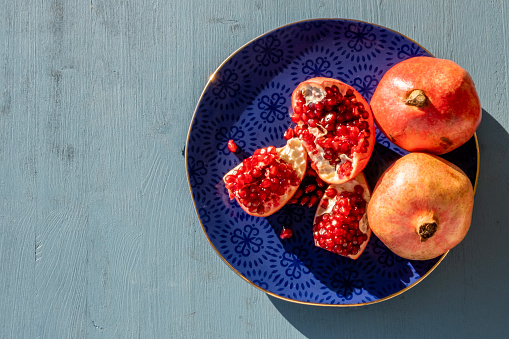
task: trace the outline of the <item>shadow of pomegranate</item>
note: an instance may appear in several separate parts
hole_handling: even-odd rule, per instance
[[[368,306],[351,308],[310,306],[288,302],[271,296],[267,296],[280,313],[299,331],[308,338],[337,338],[341,334],[359,337],[375,337],[379,328],[383,328],[384,337],[401,337],[404,333],[408,336],[408,327],[386,325],[394,322],[394,314],[398,313],[398,323],[409,324],[418,319],[420,324],[431,324],[440,330],[440,337],[457,337],[459,328],[473,337],[503,337],[507,314],[507,303],[509,292],[505,285],[509,275],[509,247],[506,242],[509,237],[509,209],[507,203],[509,199],[509,133],[493,117],[483,110],[483,120],[477,132],[480,154],[480,168],[472,222],[469,232],[464,240],[449,253],[433,273],[413,288],[389,300]],[[455,154],[449,154],[443,157],[455,164]],[[471,179],[474,168],[463,169]],[[480,313],[483,320],[479,321]],[[377,238],[373,242],[376,246]]]

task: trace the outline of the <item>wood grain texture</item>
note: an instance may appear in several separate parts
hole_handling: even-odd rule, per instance
[[[6,1],[1,1],[0,34],[0,338],[354,338],[503,338],[509,330],[509,292],[505,282],[509,277],[509,208],[509,0],[405,1],[364,0],[352,1],[240,1],[90,0]],[[348,309],[310,307],[290,303],[269,297],[240,279],[213,251],[202,232],[190,198],[183,154],[189,125],[198,98],[210,74],[235,50],[264,32],[294,21],[324,17],[350,18],[372,22],[397,31],[420,43],[435,56],[454,60],[470,72],[478,88],[484,115],[478,134],[481,153],[481,167],[472,227],[467,237],[426,280],[399,297],[367,307]]]

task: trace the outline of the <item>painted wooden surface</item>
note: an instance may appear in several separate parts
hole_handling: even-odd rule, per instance
[[[467,338],[503,338],[509,331],[509,226],[509,0],[405,1],[343,1],[137,0],[78,0],[4,1],[0,9],[0,338]],[[264,32],[294,21],[322,17],[350,18],[372,22],[395,30],[418,42],[437,57],[453,59],[470,72],[478,88],[485,115],[478,131],[481,163],[472,228],[467,237],[430,276],[413,289],[389,301],[361,308],[332,308],[297,305],[268,296],[243,281],[215,254],[202,232],[189,192],[183,154],[189,125],[196,103],[209,75],[236,49]]]

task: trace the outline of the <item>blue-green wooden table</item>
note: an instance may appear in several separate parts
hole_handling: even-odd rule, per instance
[[[508,338],[509,327],[509,103],[509,1],[431,1],[225,0],[206,1],[140,0],[134,1],[112,0],[4,0],[0,9],[0,338],[482,338]],[[189,193],[184,154],[187,132],[196,104],[210,74],[236,49],[264,32],[302,19],[335,17],[363,20],[390,28],[412,38],[437,57],[454,60],[470,72],[478,89],[484,113],[478,133],[481,163],[472,226],[467,238],[419,285],[388,301],[359,308],[333,308],[293,304],[267,295],[244,281],[221,260],[204,236]]]

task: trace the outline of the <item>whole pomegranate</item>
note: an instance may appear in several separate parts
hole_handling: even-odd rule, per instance
[[[435,154],[442,154],[452,151],[466,142],[472,137],[480,123],[482,115],[480,101],[471,76],[461,67],[452,61],[430,57],[414,57],[398,63],[386,72],[379,83],[370,102],[376,123],[381,130],[392,142],[406,150],[413,152],[423,152]]]
[[[291,116],[292,121],[297,124],[293,132],[298,138],[302,140],[310,158],[316,168],[318,176],[327,183],[343,183],[356,177],[365,167],[372,153],[375,141],[375,133],[374,122],[370,107],[365,100],[354,88],[335,79],[317,77],[305,81],[299,84],[292,94],[292,104],[293,112]]]
[[[356,259],[361,255],[370,239],[371,234],[366,215],[366,207],[370,199],[370,192],[364,174],[360,173],[357,177],[345,183],[339,184],[332,184],[326,190],[318,206],[313,223],[313,233],[315,245],[332,252],[352,259]]]
[[[223,180],[228,191],[230,199],[234,198],[247,213],[254,216],[268,216],[281,209],[297,190],[306,173],[307,155],[301,141],[296,138],[291,138],[284,147],[278,148],[271,146],[256,150],[252,156],[244,160],[224,176]]]
[[[445,253],[463,240],[470,226],[474,199],[474,193],[472,185],[469,179],[461,169],[437,156],[424,153],[411,153],[398,160],[384,172],[378,181],[367,209],[368,221],[373,232],[394,253],[404,258],[415,260],[425,260],[435,258]]]

